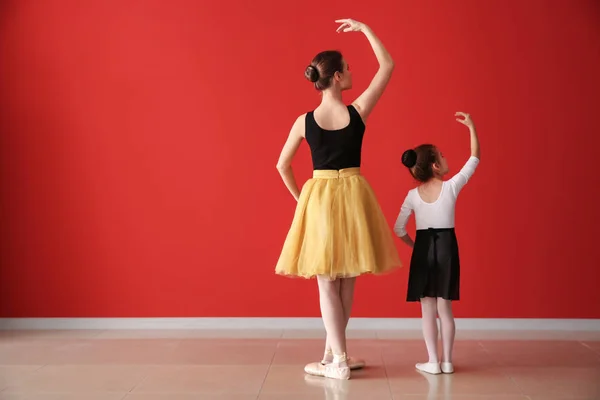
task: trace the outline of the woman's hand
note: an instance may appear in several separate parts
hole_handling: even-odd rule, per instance
[[[341,23],[341,25],[337,28],[336,32],[361,32],[366,26],[366,25],[360,22],[356,21],[352,19],[341,19],[334,21],[337,23]]]
[[[364,123],[365,123],[385,90],[391,77],[394,67],[394,61],[379,39],[374,33],[370,27],[363,23],[350,19],[339,19],[334,22],[342,24],[338,27],[337,32],[362,32],[366,37],[371,45],[379,64],[379,68],[368,87],[352,104],[360,115]]]

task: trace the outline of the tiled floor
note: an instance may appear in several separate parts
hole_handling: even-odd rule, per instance
[[[0,331],[0,400],[286,400],[354,400],[424,399],[487,400],[521,400],[600,399],[600,333],[552,332],[459,332],[455,348],[455,375],[430,376],[414,371],[414,363],[423,360],[426,353],[419,332],[369,331],[349,331],[349,353],[367,360],[368,368],[355,372],[351,380],[343,382],[305,376],[303,366],[308,362],[317,361],[322,353],[322,331],[188,331]]]

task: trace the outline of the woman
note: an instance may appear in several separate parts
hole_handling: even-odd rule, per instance
[[[327,334],[325,356],[321,362],[307,365],[304,370],[309,374],[338,379],[350,379],[350,370],[364,366],[364,361],[347,358],[345,330],[350,316],[356,276],[368,273],[383,273],[401,265],[391,231],[369,184],[360,173],[361,151],[366,122],[389,82],[394,66],[392,58],[370,28],[364,24],[350,19],[341,19],[337,32],[362,32],[370,42],[379,63],[379,69],[368,88],[348,107],[342,101],[342,91],[352,88],[352,76],[347,62],[338,51],[326,51],[318,54],[306,69],[305,76],[322,95],[322,102],[314,111],[301,115],[294,123],[281,153],[277,167],[285,184],[298,203],[293,221],[276,268],[276,274],[318,279],[321,312]],[[307,181],[300,192],[291,167],[292,160],[303,139],[307,140],[311,151],[314,171],[313,178]]]

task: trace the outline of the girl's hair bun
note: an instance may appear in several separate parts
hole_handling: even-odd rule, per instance
[[[410,168],[412,168],[416,165],[417,161],[417,154],[414,149],[410,149],[405,151],[402,155],[402,163],[405,167]]]

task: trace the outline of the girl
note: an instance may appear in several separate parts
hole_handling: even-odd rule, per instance
[[[379,64],[379,69],[367,89],[348,107],[342,100],[342,92],[352,87],[352,76],[347,62],[338,51],[327,51],[317,54],[305,71],[305,76],[322,95],[321,103],[315,110],[302,115],[295,122],[281,153],[277,167],[285,184],[298,203],[294,217],[275,270],[276,274],[318,279],[321,312],[327,335],[323,361],[306,365],[305,370],[309,374],[338,379],[350,379],[350,370],[364,366],[364,361],[347,357],[345,331],[350,315],[356,277],[363,274],[387,272],[400,264],[392,233],[383,215],[375,195],[365,178],[360,174],[361,154],[365,123],[389,82],[394,66],[392,58],[370,28],[364,24],[350,19],[335,21],[341,24],[337,32],[362,32],[370,42]],[[291,166],[292,160],[303,139],[307,141],[311,151],[313,164],[313,177],[299,191]]]
[[[455,332],[455,325],[450,302],[459,299],[459,279],[460,271],[458,245],[454,229],[455,204],[460,191],[472,176],[479,162],[480,156],[479,142],[474,124],[468,113],[457,112],[455,116],[461,116],[457,120],[470,128],[471,156],[458,174],[447,181],[442,180],[448,171],[448,165],[442,153],[433,145],[425,144],[404,152],[402,156],[402,162],[409,170],[412,176],[420,183],[418,187],[409,191],[402,206],[394,228],[395,233],[408,245],[413,248],[409,276],[407,302],[420,301],[422,309],[423,333],[429,355],[429,362],[415,365],[418,370],[432,374],[453,373],[452,354]],[[406,232],[407,221],[414,210],[417,230],[415,243]],[[438,357],[437,346],[438,331],[437,320],[438,314],[440,318],[443,353],[441,364]]]

